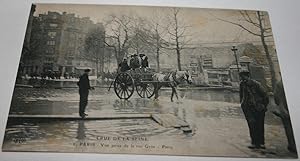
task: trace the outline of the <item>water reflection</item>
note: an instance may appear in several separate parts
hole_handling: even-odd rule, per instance
[[[78,123],[77,133],[77,137],[75,137],[79,140],[81,140],[85,139],[86,136],[85,131],[86,131],[85,122],[84,120],[79,120]]]
[[[239,101],[239,95],[237,91],[234,91],[226,89],[184,89],[179,89],[178,92],[180,97],[182,98],[195,100],[210,101],[217,101],[234,103],[238,103]],[[171,91],[167,89],[163,89],[160,91],[160,95],[168,96],[168,98],[171,94]]]

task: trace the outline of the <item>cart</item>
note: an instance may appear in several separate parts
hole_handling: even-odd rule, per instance
[[[120,72],[116,77],[113,83],[114,90],[116,95],[121,99],[128,99],[133,95],[134,91],[135,89],[137,93],[141,98],[150,98],[154,95],[155,87],[155,81],[153,81],[152,77],[154,73],[155,72],[150,71],[146,71],[142,68],[140,69],[131,70],[124,72]]]

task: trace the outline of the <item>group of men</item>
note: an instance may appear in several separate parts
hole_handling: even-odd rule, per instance
[[[134,54],[130,56],[130,59],[124,58],[122,62],[119,65],[119,70],[120,72],[124,72],[131,69],[134,70],[138,68],[143,68],[145,69],[149,67],[148,58],[145,54],[141,54],[137,55],[138,54]]]

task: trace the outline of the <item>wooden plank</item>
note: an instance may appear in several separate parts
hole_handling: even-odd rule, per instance
[[[72,115],[9,115],[8,118],[11,119],[36,119],[53,120],[80,120],[82,119],[80,116]],[[109,115],[93,116],[88,116],[84,118],[86,120],[104,120],[123,119],[152,119],[151,114],[107,114]]]
[[[33,88],[33,86],[31,85],[20,84],[16,84],[15,87],[29,88]]]
[[[140,81],[140,82],[145,83],[170,83],[174,81],[151,81],[153,80],[149,81],[142,81],[144,80]]]
[[[182,127],[181,130],[185,133],[191,133],[192,131],[193,130],[189,127]]]
[[[182,120],[174,115],[170,114],[152,114],[152,116],[153,120],[157,122],[159,124],[165,127],[172,127],[176,128],[189,127],[189,124],[186,122]]]
[[[158,123],[158,124],[163,125],[163,121],[161,120],[161,116],[160,118],[158,114],[152,114],[152,119]]]

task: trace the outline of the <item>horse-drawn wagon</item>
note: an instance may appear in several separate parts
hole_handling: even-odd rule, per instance
[[[136,89],[137,94],[142,98],[151,98],[154,94],[155,87],[154,82],[152,77],[154,73],[155,72],[149,71],[145,71],[142,69],[136,69],[134,70],[129,70],[125,72],[120,72],[116,77],[113,83],[114,90],[117,96],[121,99],[129,99],[133,94]]]
[[[118,73],[115,79],[112,83],[115,93],[120,99],[129,99],[133,94],[136,89],[137,94],[142,98],[150,98],[155,95],[155,98],[158,98],[158,90],[163,86],[167,86],[172,88],[171,102],[172,100],[173,102],[173,95],[175,94],[177,98],[178,98],[176,90],[176,86],[181,83],[185,81],[188,83],[191,83],[191,76],[189,72],[187,71],[176,71],[166,74],[154,73],[156,72],[150,70],[146,70],[143,68],[139,68],[134,70],[130,70],[123,72]]]

